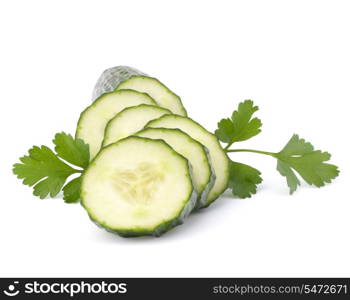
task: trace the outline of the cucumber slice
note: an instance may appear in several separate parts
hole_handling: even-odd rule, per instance
[[[82,204],[93,221],[109,231],[114,232],[122,236],[134,236],[151,235],[158,236],[177,225],[181,224],[190,213],[195,205],[197,196],[193,185],[189,162],[163,141],[132,136],[121,140],[102,149],[84,173],[81,188],[81,198]]]
[[[177,152],[185,157],[190,162],[193,169],[193,182],[198,195],[197,203],[196,207],[198,208],[203,206],[206,204],[207,196],[215,181],[215,176],[210,164],[208,156],[208,152],[204,146],[179,129],[155,128],[147,128],[135,134],[137,136],[154,139],[160,139],[164,141]]]
[[[160,128],[158,127],[167,128],[178,128],[185,132],[208,148],[211,160],[211,163],[215,173],[216,177],[215,183],[208,195],[206,206],[208,206],[224,192],[228,185],[229,173],[229,160],[226,154],[221,147],[217,138],[199,124],[191,119],[186,117],[174,115],[166,115],[151,121],[144,127]]]
[[[143,103],[146,104],[155,104],[155,102],[148,94],[139,92],[132,90],[122,90],[104,94],[96,100],[81,113],[76,132],[76,137],[83,139],[90,146],[90,159],[93,159],[100,149],[104,136],[105,128],[109,120],[113,118],[118,113],[127,107],[138,105]]]
[[[149,121],[160,117],[166,114],[171,114],[171,111],[161,107],[152,105],[141,104],[141,105],[126,108],[120,112],[112,119],[108,123],[106,127],[105,132],[104,139],[102,145],[106,146],[119,140],[125,137],[132,135],[142,129]]]
[[[122,82],[117,86],[117,90],[124,89],[131,89],[136,90],[141,92],[145,92],[151,96],[155,100],[159,106],[166,108],[178,115],[187,116],[187,112],[182,104],[180,97],[175,94],[169,89],[165,85],[155,78],[144,76],[139,75],[137,76],[133,76],[126,80]]]

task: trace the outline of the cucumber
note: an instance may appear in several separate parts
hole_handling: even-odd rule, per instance
[[[158,79],[146,76],[137,75],[139,76],[133,76],[126,80],[120,83],[117,88],[118,90],[123,89],[131,89],[136,90],[141,92],[145,92],[151,96],[155,100],[159,106],[166,108],[178,115],[187,116],[187,112],[182,104],[180,97],[175,94],[162,83]]]
[[[102,143],[103,146],[106,146],[119,140],[125,137],[132,135],[142,129],[151,120],[158,118],[163,115],[172,113],[168,110],[158,106],[143,104],[139,104],[141,105],[129,107],[125,109],[120,112],[112,119],[108,123],[105,130],[104,139]]]
[[[214,184],[215,180],[215,176],[213,171],[209,162],[208,153],[207,149],[201,144],[179,129],[155,128],[147,128],[135,134],[137,136],[154,139],[160,139],[164,141],[177,152],[185,157],[190,162],[193,169],[193,182],[198,195],[196,207],[199,208],[205,205],[206,203],[208,193]]]
[[[110,68],[104,71],[98,80],[93,91],[93,100],[99,97],[103,94],[118,89],[131,89],[148,93],[156,101],[158,105],[170,109],[173,113],[186,116],[187,114],[185,109],[182,104],[181,99],[156,78],[150,77],[144,73],[136,69],[126,66],[118,66],[116,67]]]
[[[143,103],[146,104],[155,104],[155,102],[148,94],[139,92],[132,90],[121,90],[104,94],[93,102],[93,103],[82,112],[79,119],[76,132],[76,137],[82,139],[89,145],[90,151],[90,159],[93,159],[100,149],[104,136],[105,128],[109,120],[113,118],[118,113],[127,107],[138,105]]]
[[[226,154],[223,150],[216,136],[211,133],[199,124],[191,119],[186,117],[175,115],[165,115],[157,119],[151,121],[144,127],[160,128],[177,128],[185,132],[192,137],[208,148],[211,160],[211,163],[215,173],[216,179],[213,187],[209,192],[205,207],[207,207],[225,191],[228,185],[229,173],[229,160]]]
[[[132,136],[121,140],[102,149],[92,162],[84,173],[81,188],[81,202],[91,219],[97,224],[110,231],[126,237],[133,236],[153,235],[158,236],[177,225],[182,224],[184,220],[190,213],[195,205],[197,196],[193,185],[190,165],[187,159],[176,152],[164,141]]]
[[[106,69],[100,76],[94,87],[93,92],[93,100],[99,98],[102,94],[114,91],[119,84],[133,76],[146,76],[146,74],[134,68],[126,66],[118,66],[112,68]]]

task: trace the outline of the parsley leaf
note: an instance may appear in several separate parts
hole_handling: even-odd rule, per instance
[[[74,203],[79,202],[80,196],[80,191],[82,176],[80,176],[67,183],[63,189],[63,193],[64,197],[63,198],[66,203]]]
[[[35,146],[29,150],[28,155],[21,157],[20,162],[13,165],[13,172],[19,179],[23,179],[23,184],[30,186],[34,186],[34,194],[42,199],[48,196],[55,197],[61,190],[69,176],[76,173],[81,173],[84,171],[75,169],[63,161],[63,159],[70,163],[80,167],[87,167],[89,160],[89,148],[82,140],[74,139],[70,134],[60,133],[55,136],[54,142],[57,155],[47,146]],[[64,200],[68,203],[76,202],[79,198],[80,183],[81,179],[75,178],[63,188],[64,194]]]
[[[277,159],[277,169],[281,175],[286,177],[288,186],[289,186],[291,195],[296,190],[300,182],[294,172],[295,171],[309,184],[317,187],[321,187],[325,185],[325,183],[329,183],[340,173],[336,165],[324,163],[329,160],[331,156],[328,152],[323,152],[319,150],[314,150],[314,147],[303,139],[299,138],[295,133],[284,148],[279,152],[274,155]]]
[[[260,119],[256,118],[252,118],[253,114],[259,109],[258,106],[254,106],[253,100],[246,100],[238,105],[238,110],[234,111],[230,120],[229,118],[223,119],[218,123],[218,128],[215,133],[219,140],[230,145],[235,142],[247,140],[255,136],[261,132],[261,128],[262,124]]]
[[[260,177],[261,173],[260,171],[248,165],[236,162],[230,160],[229,165],[229,186],[232,190],[233,195],[237,196],[240,198],[248,198],[255,194],[257,190],[257,185],[262,182],[262,178]]]
[[[83,140],[79,139],[75,139],[69,134],[63,133],[57,133],[53,141],[55,145],[55,151],[57,152],[58,156],[62,158],[68,162],[74,165],[78,166],[82,168],[86,168],[89,163],[89,148],[88,144],[85,144]]]
[[[228,118],[226,119],[222,119],[218,124],[218,128],[215,132],[215,134],[218,138],[221,141],[225,143],[229,143],[232,141],[234,134],[234,126],[232,121],[230,121],[232,120]]]
[[[59,159],[50,148],[43,146],[39,147],[35,146],[29,150],[29,156],[25,156],[19,159],[23,163],[18,163],[14,165],[13,171],[19,179],[24,179],[23,182],[25,185],[34,186],[34,195],[38,196],[42,199],[46,197],[49,193],[51,197],[56,196],[60,191],[66,180],[70,175],[76,172],[76,170],[66,164]]]
[[[300,181],[299,180],[292,169],[291,169],[289,165],[280,160],[278,160],[277,163],[277,169],[281,175],[286,177],[288,187],[290,188],[290,194],[294,193],[299,185],[300,185]]]

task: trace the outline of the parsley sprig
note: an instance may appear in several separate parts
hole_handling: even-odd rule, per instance
[[[280,174],[285,177],[289,188],[290,194],[294,193],[300,184],[297,174],[307,183],[317,187],[321,187],[330,182],[339,174],[338,167],[332,164],[325,163],[330,160],[331,156],[328,152],[323,152],[319,150],[315,150],[311,143],[307,142],[296,134],[294,134],[282,150],[276,153],[258,150],[246,149],[231,149],[230,147],[235,143],[247,140],[259,134],[261,131],[262,122],[257,118],[252,118],[254,113],[260,109],[250,100],[246,100],[240,103],[237,110],[233,112],[231,118],[222,119],[218,124],[218,128],[215,132],[215,134],[221,142],[226,143],[224,149],[226,153],[243,152],[251,152],[271,156],[277,160],[277,169]],[[230,165],[229,188],[231,188],[233,195],[243,198],[251,197],[257,190],[257,185],[262,182],[261,173],[260,171],[248,165],[236,162],[230,159]]]
[[[56,153],[46,146],[35,146],[30,149],[27,155],[20,158],[21,163],[16,163],[13,168],[13,172],[19,179],[23,179],[23,184],[30,186],[34,186],[33,190],[33,194],[43,199],[49,195],[54,198],[59,192],[63,191],[63,198],[65,202],[70,203],[78,202],[80,197],[80,193],[81,175],[87,167],[89,163],[89,146],[80,139],[75,139],[69,134],[63,132],[55,135],[53,142],[55,146]],[[65,185],[68,178],[74,174],[79,174],[80,176],[73,179]],[[69,163],[79,168],[72,167]]]

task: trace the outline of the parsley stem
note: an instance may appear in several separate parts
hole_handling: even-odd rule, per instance
[[[233,143],[233,142],[229,143],[228,143],[224,149],[226,152],[227,152],[229,148]]]
[[[263,151],[258,150],[246,149],[233,149],[229,150],[225,149],[226,152],[248,152],[261,154],[268,155],[274,157],[276,156],[276,153]]]

